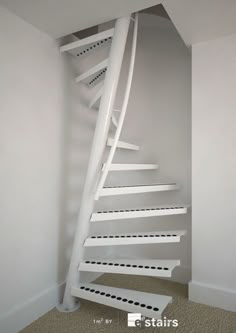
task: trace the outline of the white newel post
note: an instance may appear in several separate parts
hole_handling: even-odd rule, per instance
[[[78,264],[84,258],[84,249],[83,245],[85,240],[88,235],[89,229],[90,217],[92,213],[94,205],[94,200],[98,178],[101,172],[102,164],[102,159],[107,140],[108,132],[118,84],[127,37],[129,28],[130,16],[127,17],[119,18],[116,22],[109,58],[107,71],[104,84],[103,94],[101,98],[100,106],[90,156],[86,178],[83,193],[74,242],[69,270],[67,278],[66,286],[63,303],[59,309],[66,311],[72,311],[78,308],[78,304],[76,304],[76,300],[71,294],[71,286],[77,287],[79,280]]]

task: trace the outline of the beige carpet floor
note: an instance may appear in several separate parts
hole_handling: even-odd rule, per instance
[[[180,284],[155,278],[135,276],[105,274],[96,281],[96,283],[112,286],[137,290],[141,291],[158,293],[173,296],[173,303],[169,304],[163,314],[169,319],[177,319],[180,325],[176,328],[147,328],[127,327],[127,313],[119,310],[91,302],[82,300],[80,310],[76,312],[68,314],[61,313],[54,309],[43,316],[19,333],[117,333],[127,333],[131,332],[152,333],[221,333],[236,333],[236,313],[222,310],[188,301],[187,296],[187,286]],[[101,319],[103,317],[103,324],[93,322]],[[105,319],[113,321],[106,324]]]

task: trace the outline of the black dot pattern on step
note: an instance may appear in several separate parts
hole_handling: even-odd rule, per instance
[[[85,54],[91,51],[92,50],[96,49],[98,47],[106,44],[111,41],[112,37],[108,37],[108,38],[103,39],[93,44],[92,44],[85,49],[81,51],[78,54],[77,52],[77,57],[80,57]]]
[[[150,208],[134,209],[119,210],[113,211],[100,211],[96,212],[96,214],[100,214],[113,213],[117,213],[132,212],[149,211],[157,211],[174,210],[180,210],[186,208],[180,206],[176,207],[172,206],[174,207],[166,207]]]
[[[95,265],[101,264],[105,266],[109,266],[124,267],[141,269],[146,268],[144,269],[159,270],[169,270],[169,268],[167,267],[154,266],[150,266],[146,265],[146,266],[141,265],[137,266],[138,265],[132,265],[132,263],[122,263],[106,262],[102,262],[90,261],[89,260],[85,261],[86,264],[90,264],[92,265],[97,264]]]
[[[96,235],[89,237],[93,239],[109,238],[113,239],[111,238],[138,238],[136,237],[143,238],[141,237],[148,238],[160,238],[171,237],[175,237],[179,236],[177,234],[173,234],[167,233],[166,234],[162,233],[163,234],[140,234],[132,235],[128,234],[110,235]]]
[[[105,68],[98,73],[100,74],[97,74],[90,82],[89,80],[89,85],[93,84],[95,81],[96,81],[102,76],[106,73],[107,69],[108,68]]]
[[[119,302],[127,303],[131,305],[138,306],[142,308],[146,308],[153,311],[158,312],[159,310],[159,308],[155,307],[153,307],[150,305],[142,303],[141,304],[138,302],[131,299],[123,298],[119,296],[113,295],[115,294],[106,293],[102,291],[87,287],[83,286],[82,286],[79,288],[85,292],[93,293],[95,290],[95,294],[99,295],[100,296],[104,296],[108,298],[110,298]]]

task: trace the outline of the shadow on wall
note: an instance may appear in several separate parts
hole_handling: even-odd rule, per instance
[[[68,54],[64,54],[65,68],[64,78],[65,86],[64,110],[65,110],[62,128],[63,133],[62,152],[61,150],[62,161],[61,184],[62,184],[60,204],[60,223],[58,243],[58,282],[64,281],[68,270],[73,243],[78,217],[89,158],[93,136],[96,124],[97,114],[97,110],[91,109],[88,106],[91,99],[100,86],[90,89],[82,83],[76,85],[75,77],[92,66],[102,58],[104,53],[107,53],[108,49],[103,50],[99,50],[97,55],[92,55],[88,57],[80,58],[80,62]],[[90,273],[91,278],[97,275]],[[96,257],[96,253],[93,255]]]

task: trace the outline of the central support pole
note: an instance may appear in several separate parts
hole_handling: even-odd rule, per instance
[[[114,105],[117,88],[121,69],[130,22],[130,16],[127,17],[119,18],[116,22],[108,63],[108,68],[105,79],[103,93],[101,100],[90,156],[88,167],[78,220],[74,242],[69,270],[67,278],[66,286],[63,303],[58,309],[64,311],[71,311],[75,310],[79,307],[76,302],[76,298],[71,295],[71,286],[76,287],[79,282],[79,275],[78,266],[84,257],[84,249],[83,244],[89,233],[89,229],[90,217],[93,211],[96,188],[102,167],[102,159],[106,144],[112,111]]]

